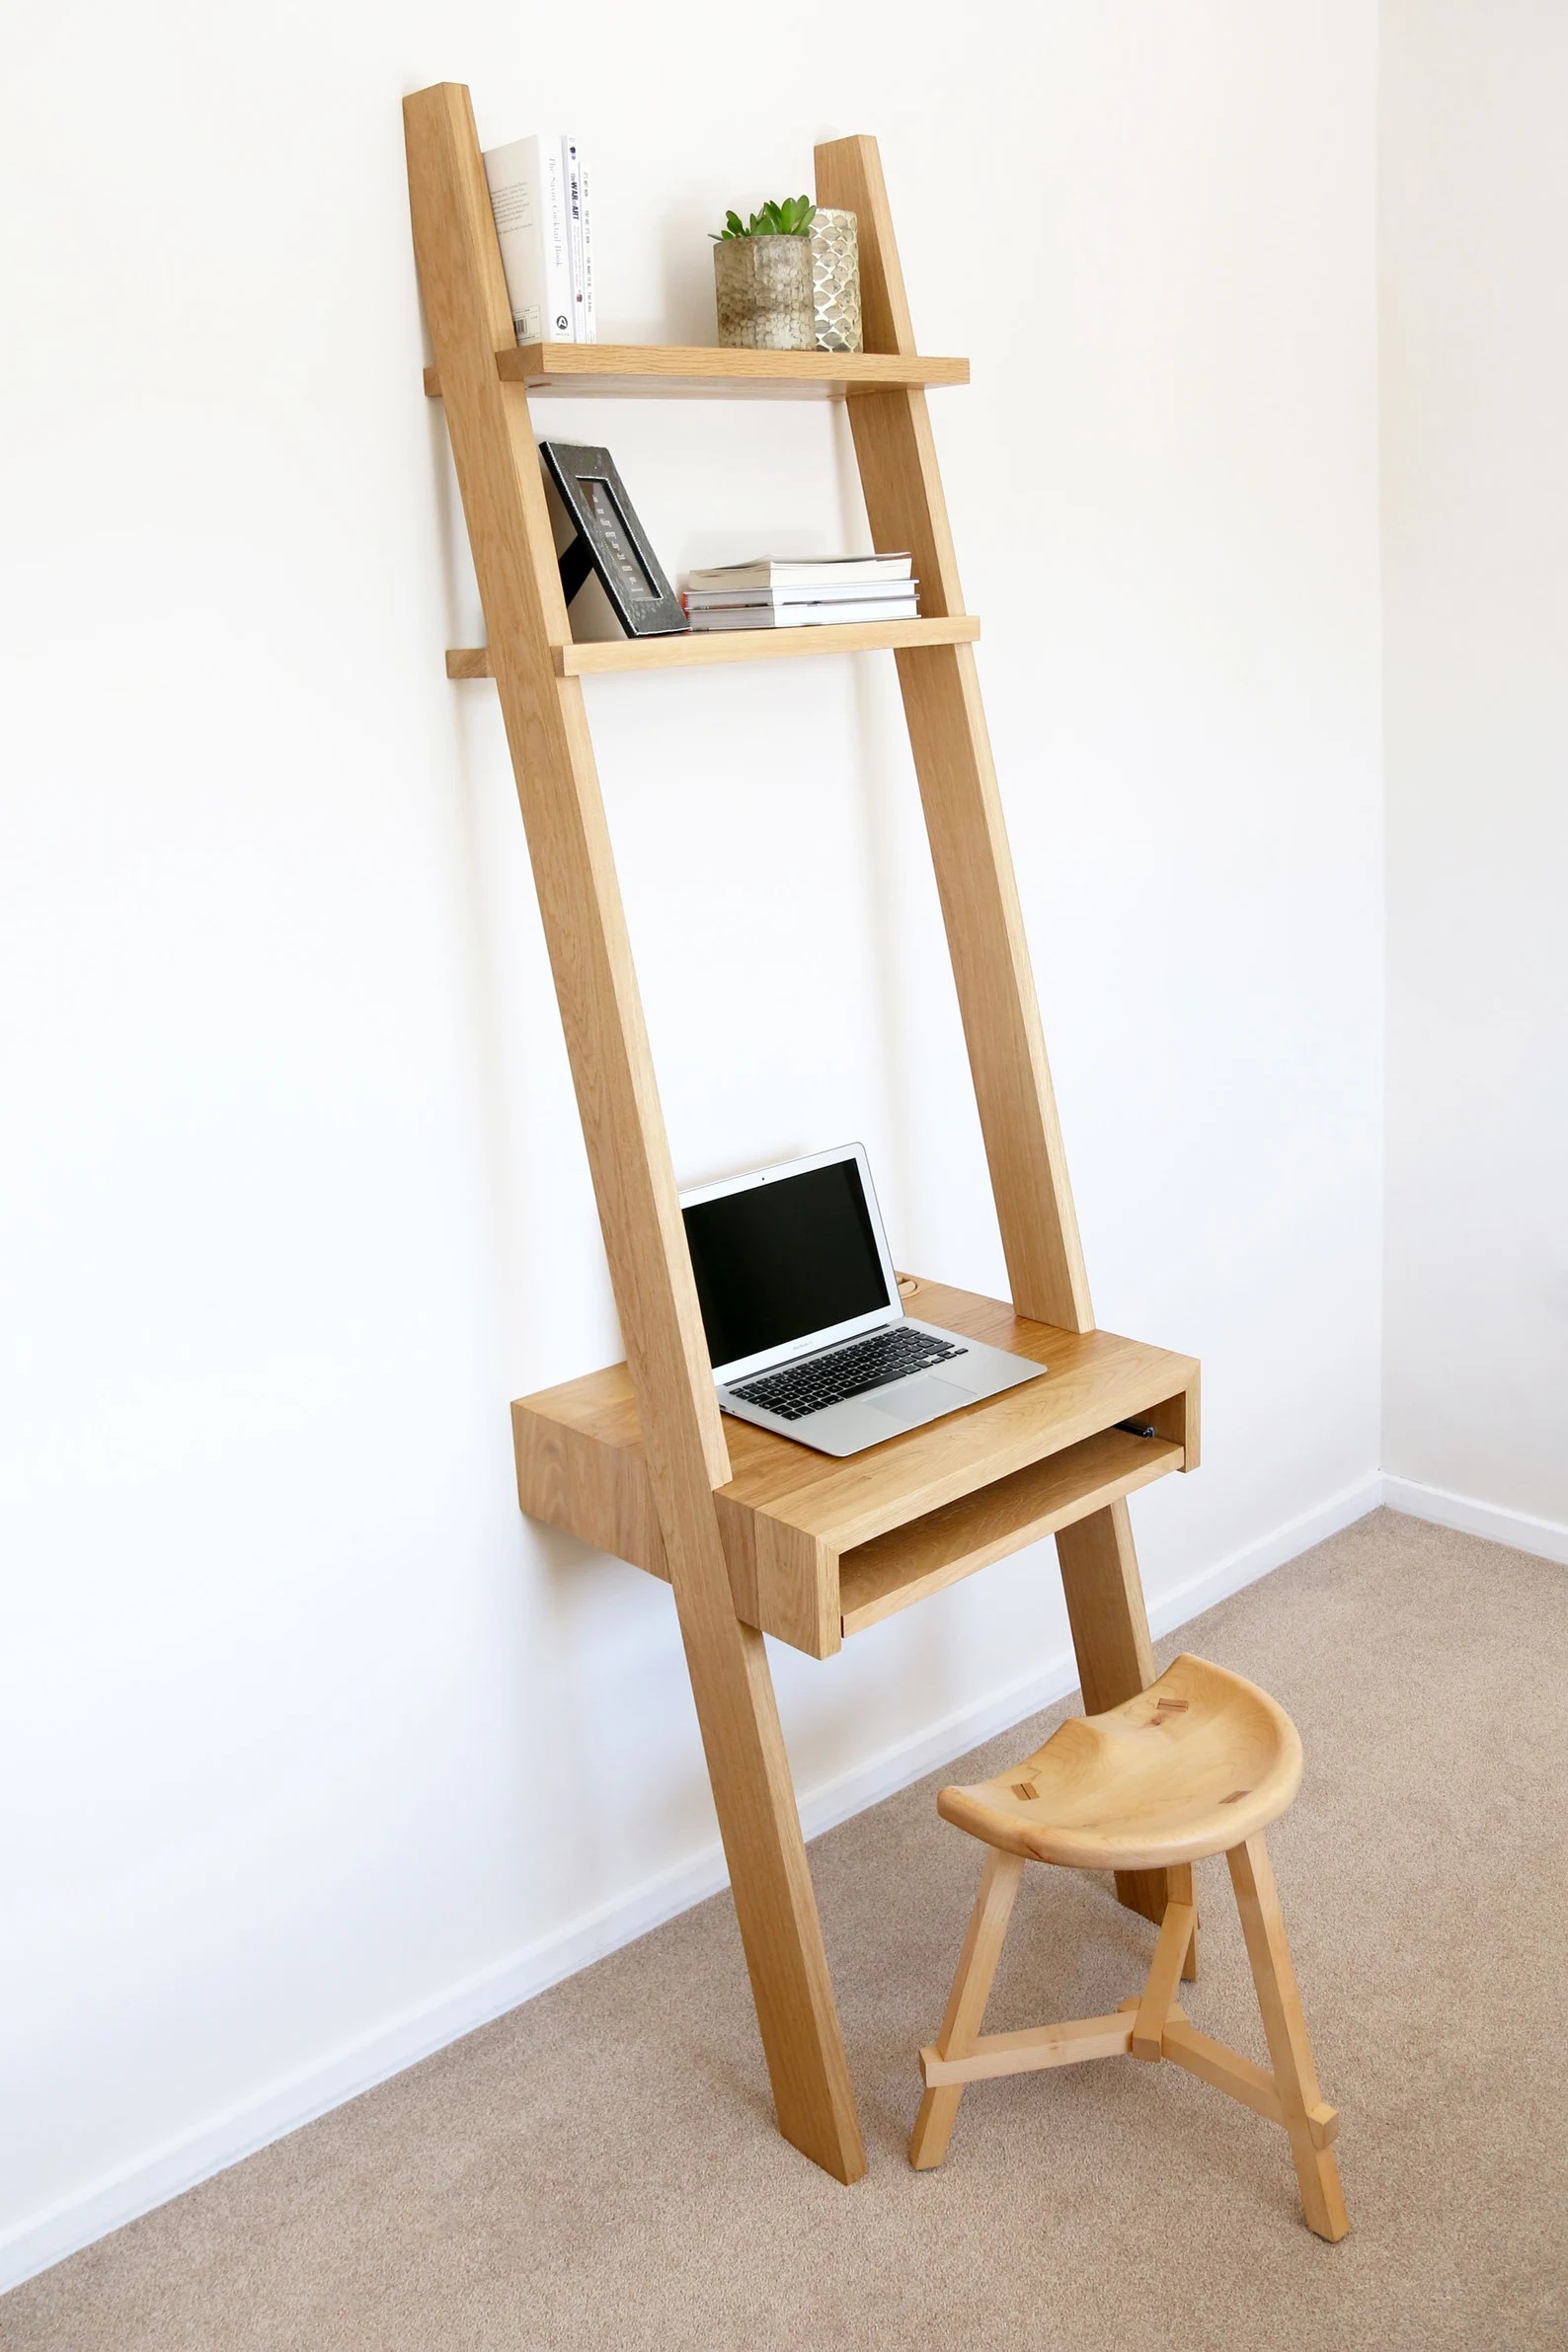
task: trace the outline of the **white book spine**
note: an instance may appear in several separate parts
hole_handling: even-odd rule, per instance
[[[581,197],[581,219],[584,288],[584,340],[592,343],[596,342],[596,321],[591,234],[590,184],[587,163],[580,156]]]
[[[560,139],[530,137],[485,153],[484,161],[514,329],[520,343],[573,340],[570,252]]]
[[[542,138],[537,142],[547,191],[547,203],[544,218],[546,294],[545,341],[575,341],[569,221],[564,169],[559,139]]]
[[[580,154],[577,140],[569,134],[563,134],[560,141],[565,201],[567,206],[572,304],[573,340],[581,342],[588,340],[586,329],[586,297]]]

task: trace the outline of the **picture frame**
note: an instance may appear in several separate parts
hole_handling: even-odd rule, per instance
[[[684,632],[689,626],[680,600],[656,557],[608,449],[545,439],[539,445],[541,459],[576,534],[559,558],[563,589],[569,605],[591,574],[597,577],[617,621],[630,638]]]

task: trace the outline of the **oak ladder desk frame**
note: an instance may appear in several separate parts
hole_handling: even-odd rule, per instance
[[[1096,1331],[984,719],[925,402],[925,385],[968,381],[968,363],[917,355],[875,141],[851,136],[816,148],[818,200],[858,215],[866,352],[858,355],[515,343],[467,88],[442,83],[404,102],[416,257],[435,361],[426,388],[443,401],[488,631],[488,648],[448,654],[448,674],[496,679],[628,1362],[513,1407],[522,1506],[669,1580],[678,1617],[781,2133],[841,2182],[867,2165],[763,1641],[764,1629],[823,1657],[846,1634],[1045,1534],[1055,1532],[1086,1709],[1103,1712],[1149,1684],[1153,1662],[1125,1496],[1152,1477],[1197,1463],[1197,1364]],[[720,1418],[586,716],[583,673],[895,648],[1012,1294],[1011,1306],[930,1287],[924,1312],[1046,1361],[1050,1375],[842,1463]],[[528,402],[550,390],[846,396],[873,544],[912,550],[923,614],[916,620],[575,646],[559,577]],[[1163,1874],[1128,1874],[1120,1898],[1156,1921],[1165,1908]],[[1152,1439],[1117,1429],[1134,1412],[1152,1420]]]

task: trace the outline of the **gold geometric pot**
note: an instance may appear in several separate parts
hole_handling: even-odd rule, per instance
[[[713,245],[719,345],[723,346],[776,350],[812,350],[814,334],[812,253],[809,238],[801,234],[722,238]]]

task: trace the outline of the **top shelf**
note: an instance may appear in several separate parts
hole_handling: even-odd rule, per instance
[[[722,348],[551,343],[516,346],[496,353],[501,379],[522,383],[531,392],[689,397],[842,398],[878,391],[921,389],[969,383],[968,359],[876,353],[848,353]],[[428,366],[423,377],[428,397],[440,396],[437,370]]]

